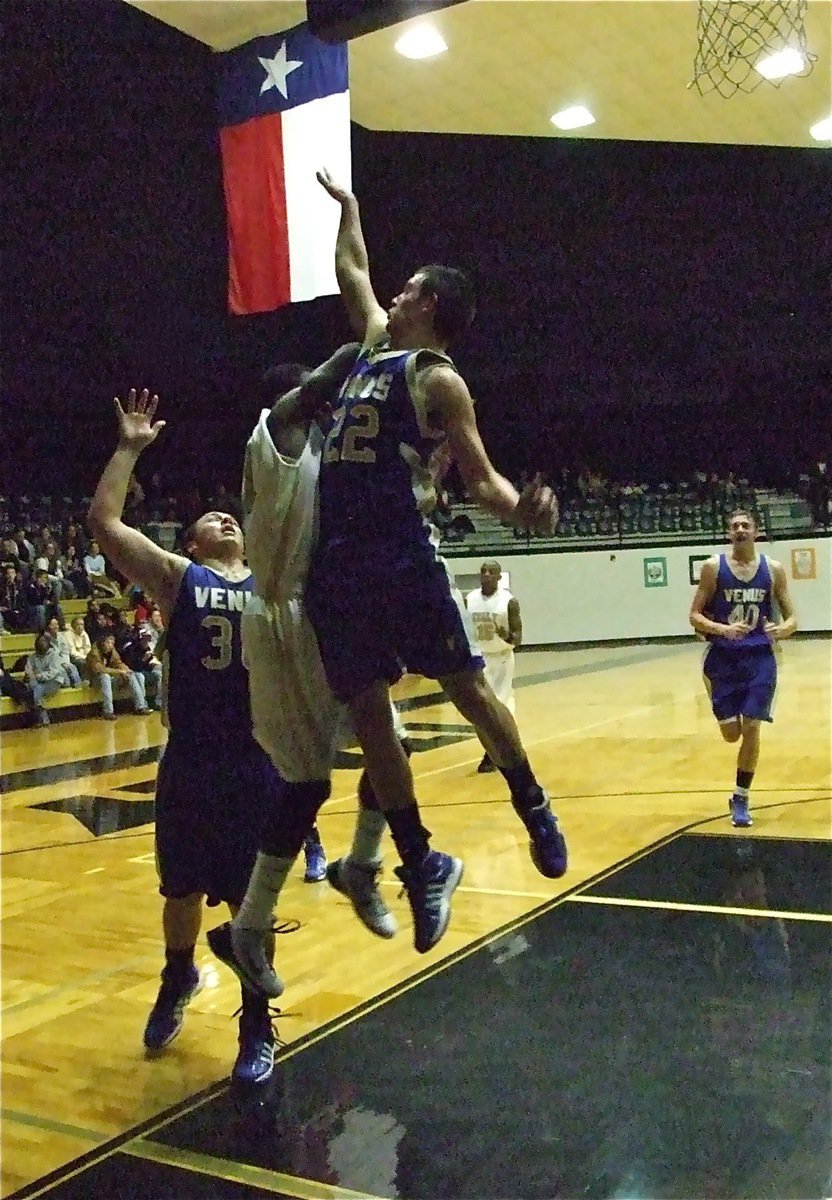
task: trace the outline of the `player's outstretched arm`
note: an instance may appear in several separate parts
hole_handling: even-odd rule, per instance
[[[473,403],[466,384],[456,372],[449,368],[440,366],[430,370],[424,386],[428,411],[447,435],[451,457],[455,460],[470,496],[484,510],[517,527],[545,535],[552,535],[557,525],[558,513],[555,495],[537,475],[519,494],[510,481],[496,471],[487,454],[477,427]]]
[[[797,631],[797,621],[794,606],[788,588],[787,576],[782,564],[773,560],[769,560],[773,581],[772,590],[780,612],[781,618],[780,622],[766,622],[765,631],[773,640],[783,640],[792,636]]]
[[[310,423],[333,403],[339,390],[355,362],[360,346],[357,342],[344,344],[328,359],[310,372],[302,384],[277,398],[267,418],[269,432],[278,451],[288,457],[297,458],[302,452],[308,433]]]
[[[370,279],[369,259],[361,225],[358,202],[354,194],[336,183],[325,168],[315,174],[327,193],[341,205],[341,217],[336,242],[335,254],[336,276],[352,328],[365,344],[374,344],[386,329],[387,315],[375,296]]]
[[[119,427],[119,438],[116,450],[104,470],[92,500],[88,516],[89,527],[105,555],[128,580],[137,584],[157,601],[166,620],[173,607],[180,583],[189,562],[186,558],[166,552],[139,531],[124,523],[123,514],[130,476],[142,451],[155,440],[165,425],[164,421],[153,421],[158,401],[157,395],[150,398],[146,388],[137,398],[135,390],[130,390],[126,411],[117,396],[114,401]]]

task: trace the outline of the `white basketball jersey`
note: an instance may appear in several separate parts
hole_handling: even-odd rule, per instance
[[[485,597],[481,589],[472,590],[466,597],[466,606],[473,620],[480,649],[484,655],[513,653],[513,648],[497,633],[498,629],[507,636],[509,631],[508,606],[513,597],[509,590],[498,587],[493,595]]]
[[[242,496],[244,509],[247,558],[254,577],[254,592],[269,604],[281,604],[301,594],[307,577],[311,554],[317,535],[318,516],[317,485],[323,441],[321,430],[313,422],[304,450],[298,459],[286,459],[275,447],[267,426],[269,410],[265,408],[247,444]]]

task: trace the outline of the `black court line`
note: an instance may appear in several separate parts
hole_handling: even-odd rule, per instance
[[[22,790],[81,778],[114,770],[157,762],[164,747],[164,742],[155,746],[99,757],[28,769],[0,776],[0,793]],[[670,646],[644,647],[656,652],[637,655],[625,660],[611,659],[596,663],[550,670],[515,679],[515,688],[519,688],[571,677],[604,672],[620,667],[638,664],[657,658],[666,657],[681,648]],[[448,701],[444,691],[439,690],[425,695],[407,698],[398,702],[399,711],[410,712]]]
[[[661,837],[554,897],[541,903],[522,916],[508,921],[432,966],[424,968],[406,980],[394,985],[286,1046],[275,1055],[276,1064],[293,1057],[400,996],[448,970],[490,944],[529,924],[578,895],[621,872],[700,827],[725,818],[721,816],[691,822]],[[58,1187],[63,1181],[111,1156],[130,1142],[168,1127],[180,1117],[193,1112],[231,1089],[228,1079],[224,1079],[131,1128],[114,1138],[14,1192],[7,1200],[22,1200]],[[794,801],[765,806],[769,808],[785,807],[812,801]],[[292,1016],[290,1010],[283,1017]]]

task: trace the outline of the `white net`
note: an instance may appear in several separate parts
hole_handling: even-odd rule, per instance
[[[782,78],[767,79],[757,68],[761,61],[784,50],[793,50],[802,60],[802,68],[789,74],[809,75],[818,56],[809,53],[804,29],[807,0],[761,0],[757,3],[715,0],[699,0],[698,46],[694,67],[694,77],[688,87],[695,86],[702,95],[715,91],[727,99],[739,91],[751,92],[766,81],[780,86]]]

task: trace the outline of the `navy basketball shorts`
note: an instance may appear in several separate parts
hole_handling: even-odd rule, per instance
[[[730,649],[711,644],[705,655],[703,670],[713,712],[718,722],[726,723],[740,716],[771,723],[777,683],[777,659],[772,645],[760,645],[742,649]]]
[[[167,898],[181,898],[193,894],[205,894],[209,906],[225,902],[238,906],[243,900],[258,848],[264,817],[271,811],[280,780],[268,757],[251,738],[249,745],[230,745],[225,754],[181,744],[171,737],[159,765],[156,794],[156,854],[161,894]]]
[[[355,548],[328,550],[317,557],[305,593],[307,612],[314,627],[327,680],[335,696],[346,704],[376,681],[394,683],[405,670],[433,679],[483,668],[471,619],[454,599],[448,571],[429,546],[414,545],[396,553],[368,545],[358,554]]]

